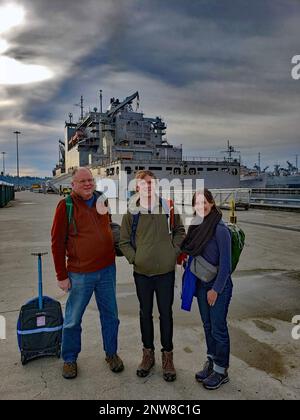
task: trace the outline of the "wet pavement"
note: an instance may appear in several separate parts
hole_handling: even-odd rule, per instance
[[[253,209],[238,212],[238,221],[246,234],[246,244],[238,268],[233,277],[234,291],[229,316],[231,348],[230,382],[217,391],[208,391],[194,381],[194,374],[201,366],[205,359],[205,347],[204,336],[196,300],[190,314],[180,310],[181,268],[177,269],[174,311],[174,357],[178,379],[173,383],[167,383],[163,380],[161,371],[158,314],[155,308],[156,353],[157,361],[152,374],[143,380],[134,373],[141,356],[141,348],[137,302],[131,268],[124,258],[117,258],[117,290],[120,321],[119,352],[125,363],[125,371],[118,375],[110,372],[104,362],[97,309],[94,299],[90,304],[83,320],[83,348],[79,360],[79,377],[73,381],[65,381],[61,375],[62,360],[47,358],[34,361],[22,367],[16,339],[16,323],[20,306],[37,294],[37,277],[36,260],[30,254],[37,251],[49,251],[43,261],[44,293],[57,299],[65,306],[66,295],[57,288],[50,247],[50,230],[55,206],[61,197],[27,192],[16,193],[16,199],[0,211],[0,315],[5,316],[7,327],[7,340],[0,340],[0,399],[189,399],[193,400],[216,399],[300,399],[300,341],[292,338],[292,317],[300,314],[300,214]],[[115,216],[114,221],[120,222],[120,216]],[[228,219],[228,213],[224,210],[224,219]]]

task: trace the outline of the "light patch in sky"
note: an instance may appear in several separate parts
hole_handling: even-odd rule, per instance
[[[49,69],[42,65],[28,64],[23,63],[13,58],[1,55],[0,58],[0,84],[7,85],[27,84],[30,83],[43,81],[51,78],[53,74]],[[12,4],[6,4],[0,8],[0,34],[8,31],[14,27],[18,26],[24,22],[25,12],[24,8],[18,5]],[[3,54],[8,48],[8,44],[6,40],[0,37],[0,54]]]
[[[32,83],[47,80],[53,76],[52,72],[45,66],[39,65],[24,64],[12,58],[4,56],[0,56],[0,84],[11,85]]]
[[[0,34],[5,32],[16,26],[17,26],[24,22],[25,12],[24,8],[18,5],[14,4],[7,4],[5,5],[0,7]]]
[[[0,100],[0,108],[3,107],[7,107],[15,105],[16,102],[14,100],[10,99],[6,100]]]
[[[0,54],[3,54],[8,48],[8,44],[6,40],[0,38]]]

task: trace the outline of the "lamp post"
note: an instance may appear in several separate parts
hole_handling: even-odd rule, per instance
[[[6,152],[1,152],[3,157],[2,160],[3,158],[3,174],[5,177],[5,156]]]
[[[17,156],[17,188],[19,191],[19,158],[18,141],[18,135],[22,133],[19,131],[15,131],[14,134],[16,134],[16,140]]]

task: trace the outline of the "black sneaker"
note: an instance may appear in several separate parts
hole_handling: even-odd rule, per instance
[[[207,362],[204,365],[203,370],[200,371],[195,374],[195,379],[200,383],[201,383],[208,377],[213,373],[213,362],[211,358],[208,358]]]
[[[214,371],[213,373],[202,382],[204,387],[209,390],[213,390],[218,389],[221,385],[226,383],[229,382],[229,377],[227,373],[225,374],[220,374]]]

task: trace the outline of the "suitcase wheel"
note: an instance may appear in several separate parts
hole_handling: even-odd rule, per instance
[[[22,354],[21,357],[21,361],[22,365],[26,365],[28,361],[25,356],[25,355]]]

